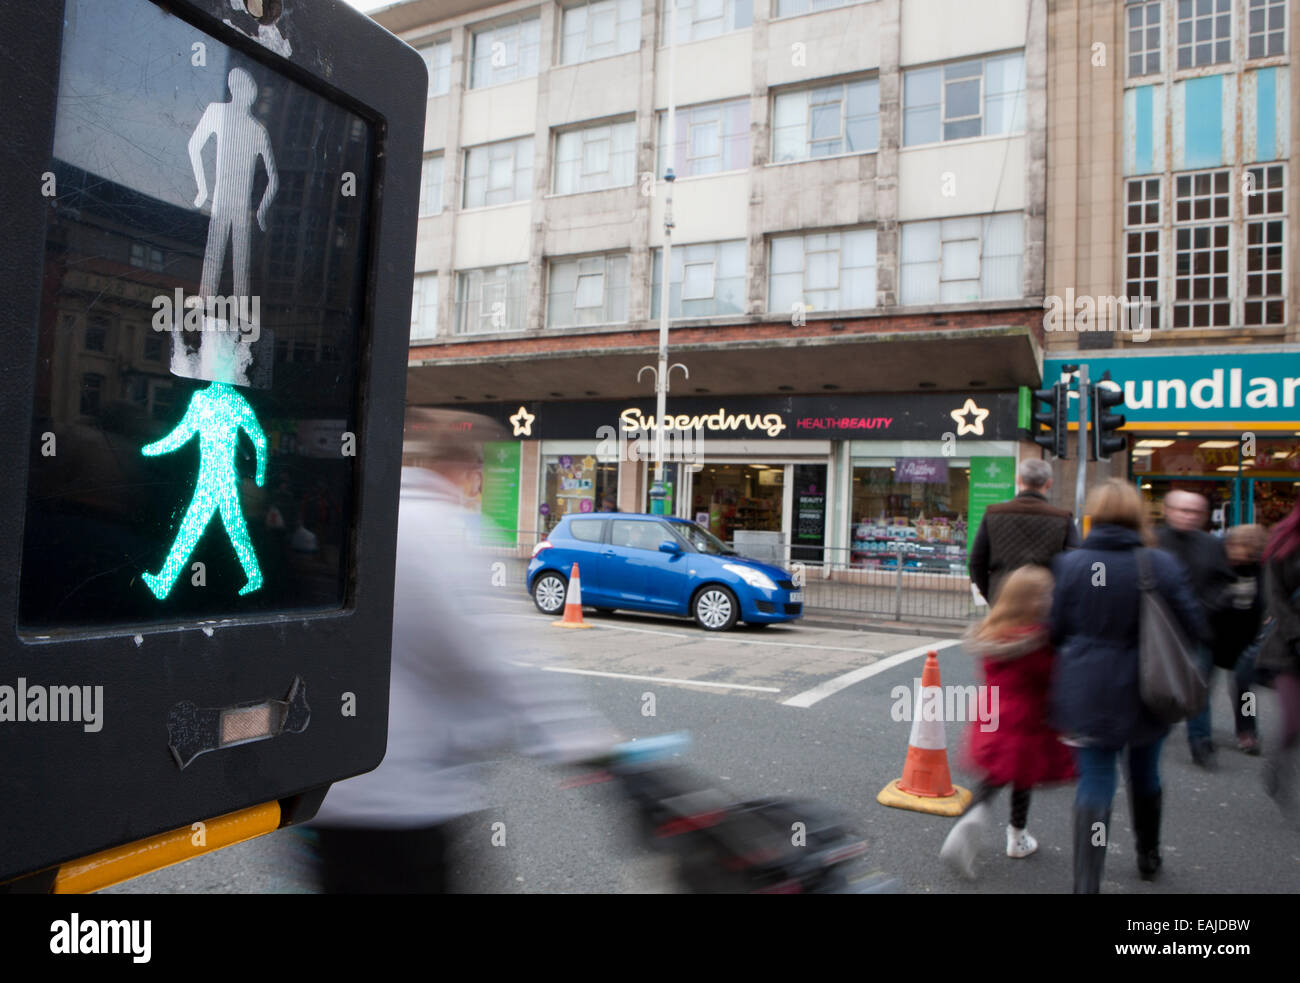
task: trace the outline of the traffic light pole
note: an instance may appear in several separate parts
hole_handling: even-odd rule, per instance
[[[1081,537],[1083,535],[1084,503],[1086,495],[1086,489],[1088,453],[1088,415],[1089,399],[1088,394],[1089,384],[1087,363],[1080,363],[1078,371],[1079,386],[1078,403],[1078,455],[1076,475],[1076,496],[1075,509]]]

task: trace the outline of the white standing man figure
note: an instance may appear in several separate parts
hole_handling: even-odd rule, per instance
[[[195,207],[202,207],[208,197],[208,187],[202,157],[203,148],[212,136],[218,140],[210,222],[201,280],[201,292],[204,298],[217,295],[228,242],[233,250],[233,284],[236,297],[249,297],[250,219],[252,193],[257,160],[260,156],[267,173],[268,183],[256,211],[257,225],[265,232],[267,211],[278,190],[278,177],[267,131],[249,112],[259,90],[253,78],[242,69],[234,68],[227,77],[232,99],[227,103],[212,103],[207,106],[188,144],[188,149],[198,188]]]

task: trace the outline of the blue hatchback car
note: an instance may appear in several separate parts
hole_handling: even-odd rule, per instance
[[[574,562],[579,564],[583,605],[605,612],[621,609],[692,617],[706,631],[724,631],[741,621],[754,626],[793,621],[802,615],[802,592],[796,589],[789,573],[778,567],[738,555],[710,532],[687,520],[646,514],[610,513],[565,516],[545,540],[535,546],[526,581],[538,609],[551,616],[563,612],[568,581]]]

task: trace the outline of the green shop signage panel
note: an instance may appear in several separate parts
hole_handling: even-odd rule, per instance
[[[505,442],[491,442],[485,445],[483,460],[483,486],[481,504],[482,528],[482,543],[493,545],[514,545],[517,533],[520,478],[520,443],[511,441]]]
[[[1070,378],[1062,369],[1067,364],[1087,364],[1090,380],[1097,381],[1106,370],[1124,394],[1124,404],[1115,410],[1125,415],[1130,425],[1162,424],[1211,429],[1240,429],[1270,424],[1280,428],[1300,429],[1300,346],[1285,346],[1263,351],[1239,352],[1218,351],[1194,354],[1153,352],[1095,357],[1086,351],[1075,357],[1045,359],[1044,385]]]
[[[989,505],[1008,500],[1015,495],[1016,458],[1009,456],[981,457],[977,456],[970,459],[970,477],[968,515],[968,530],[969,542],[973,543],[985,511]]]

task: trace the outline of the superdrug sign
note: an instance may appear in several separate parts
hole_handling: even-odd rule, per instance
[[[668,431],[701,432],[711,439],[915,439],[938,440],[951,433],[958,438],[985,440],[1017,440],[1017,394],[984,392],[771,397],[767,396],[669,397],[665,421]],[[597,439],[600,427],[612,427],[617,433],[653,433],[658,427],[654,399],[631,399],[618,401],[497,403],[473,405],[457,404],[457,409],[481,413],[497,421],[516,439]]]

